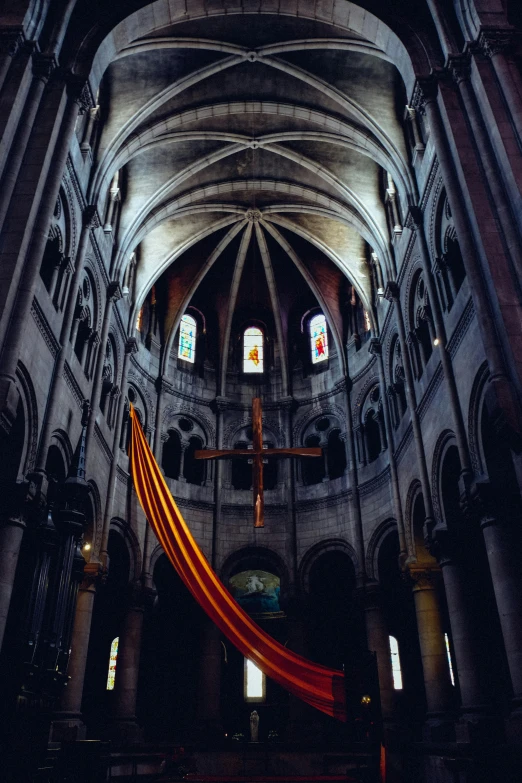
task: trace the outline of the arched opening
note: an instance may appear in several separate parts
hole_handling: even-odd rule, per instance
[[[144,622],[137,710],[144,728],[145,739],[151,738],[156,742],[171,742],[183,745],[194,737],[200,667],[205,664],[205,659],[201,654],[201,633],[206,617],[183,583],[166,556],[162,554],[155,565],[153,579],[158,594],[153,609],[145,615]]]
[[[108,553],[110,565],[106,583],[97,593],[93,614],[87,659],[82,708],[85,723],[94,729],[97,737],[106,730],[106,726],[112,715],[116,691],[106,689],[111,656],[111,646],[115,638],[119,636],[120,644],[125,643],[121,635],[124,620],[129,604],[130,555],[126,542],[119,532],[113,529],[109,532]]]
[[[304,486],[309,486],[321,483],[326,478],[326,472],[324,460],[321,456],[321,458],[301,458],[301,467]],[[320,437],[316,435],[309,435],[305,441],[305,447],[319,447],[320,443]]]
[[[329,479],[334,479],[339,478],[344,475],[347,465],[345,444],[341,438],[339,430],[332,430],[329,434],[328,438],[327,455],[327,462]]]
[[[173,479],[178,479],[179,477],[181,464],[181,442],[179,434],[173,430],[168,431],[168,438],[163,445],[162,456],[162,467],[166,476]]]
[[[374,410],[370,410],[366,416],[364,424],[364,430],[366,442],[367,461],[370,463],[376,460],[379,456],[382,450],[382,446],[380,428],[375,416]]]
[[[248,459],[240,457],[232,458],[231,464],[232,482],[233,488],[237,490],[250,490],[252,486],[252,467],[249,463]],[[234,449],[246,449],[248,445],[247,443],[242,441],[234,444]]]
[[[184,467],[183,472],[187,483],[195,485],[202,485],[205,475],[205,460],[197,460],[194,455],[196,450],[201,450],[203,445],[199,437],[193,436],[190,439],[184,455]]]
[[[52,444],[49,448],[46,461],[45,469],[49,481],[48,498],[49,503],[54,504],[58,498],[59,491],[67,475],[67,471],[61,451],[56,445]]]
[[[399,566],[399,553],[400,549],[397,531],[392,531],[385,538],[379,548],[377,563],[378,577],[381,590],[382,609],[389,635],[396,639],[399,653],[402,678],[402,689],[396,691],[396,701],[397,713],[413,731],[417,739],[421,737],[420,728],[425,709],[424,683],[421,657],[418,638],[414,601],[410,585],[403,579]],[[424,516],[422,496],[419,496],[419,516]]]

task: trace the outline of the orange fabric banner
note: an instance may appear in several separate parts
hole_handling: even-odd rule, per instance
[[[218,578],[195,541],[176,504],[145,438],[137,416],[131,406],[132,429],[131,448],[131,469],[136,491],[145,514],[162,547],[186,586],[210,618],[237,649],[256,664],[267,676],[310,705],[339,720],[346,721],[344,676],[342,672],[316,664],[287,649],[262,630],[241,608]]]

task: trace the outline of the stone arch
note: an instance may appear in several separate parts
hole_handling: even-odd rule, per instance
[[[72,446],[68,435],[64,430],[57,428],[52,432],[50,444],[58,448],[62,456],[67,473],[67,471],[72,461],[74,450]]]
[[[369,579],[373,579],[378,580],[378,558],[380,548],[385,538],[392,532],[398,533],[397,521],[393,518],[388,518],[379,525],[373,533],[367,545],[366,558],[366,573]]]
[[[489,376],[490,375],[487,360],[485,360],[480,367],[476,374],[471,391],[468,412],[468,437],[469,441],[470,457],[474,473],[477,477],[485,473],[485,459],[482,446],[481,427],[482,412]]]
[[[249,564],[255,562],[261,563],[257,567],[266,567],[267,570],[272,569],[280,578],[282,591],[286,592],[288,587],[289,577],[288,569],[279,554],[267,547],[245,547],[235,551],[228,556],[221,567],[220,572],[222,581],[226,585],[235,570],[244,566],[245,570],[251,567]]]
[[[435,518],[437,522],[443,521],[443,507],[440,482],[441,476],[441,470],[445,455],[448,449],[452,446],[456,446],[456,441],[454,433],[449,428],[442,431],[437,439],[433,455],[431,480],[432,502]]]
[[[20,464],[19,472],[24,475],[34,467],[36,459],[38,443],[38,406],[33,384],[29,374],[24,364],[19,360],[16,373],[19,387],[21,393],[20,397],[24,411],[25,427],[25,432],[24,447]]]
[[[129,583],[133,583],[134,581],[138,580],[141,574],[142,564],[142,555],[140,543],[135,533],[130,526],[128,522],[118,517],[113,517],[110,522],[109,532],[114,531],[123,539],[129,555],[130,562]]]
[[[404,517],[405,523],[405,534],[407,542],[408,551],[408,555],[415,555],[415,538],[412,519],[413,519],[413,510],[415,502],[418,496],[422,491],[420,480],[416,477],[411,483],[407,492]]]
[[[352,545],[347,540],[340,539],[330,539],[318,543],[310,548],[302,558],[298,568],[298,583],[305,594],[309,592],[310,578],[310,573],[313,566],[320,556],[328,552],[335,551],[344,553],[349,557],[353,565],[355,574],[359,572],[359,564],[356,552]]]
[[[99,555],[99,548],[101,544],[101,538],[103,523],[102,506],[100,493],[97,485],[95,481],[91,479],[88,481],[89,487],[89,495],[91,500],[93,513],[93,521],[91,547],[92,554]]]

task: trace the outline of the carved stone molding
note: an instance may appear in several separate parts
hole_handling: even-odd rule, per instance
[[[441,572],[439,569],[431,568],[417,568],[414,566],[410,566],[407,573],[407,577],[412,584],[413,593],[414,592],[425,590],[435,590],[441,579]]]

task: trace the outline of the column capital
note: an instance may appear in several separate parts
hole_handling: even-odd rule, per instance
[[[118,281],[111,281],[107,287],[107,300],[114,302],[118,301],[122,297],[122,293],[120,285]]]
[[[82,219],[83,225],[86,229],[93,229],[98,228],[101,224],[96,205],[87,205],[84,210],[82,215]]]
[[[382,356],[382,344],[380,338],[371,338],[368,350],[370,354],[377,356]]]
[[[41,54],[40,52],[35,52],[33,55],[32,69],[34,77],[46,83],[47,83],[51,76],[57,69],[57,63],[56,58],[52,55]]]
[[[437,75],[433,73],[428,76],[418,78],[414,87],[411,102],[411,108],[417,111],[423,111],[426,103],[431,102],[436,100],[439,88]]]
[[[406,227],[413,231],[417,231],[422,228],[424,221],[424,214],[422,210],[419,206],[409,205],[408,211],[405,223]]]
[[[398,302],[400,295],[400,291],[399,287],[397,283],[393,281],[388,281],[384,294],[385,298],[389,301]]]
[[[23,28],[19,27],[8,27],[0,30],[0,54],[9,56],[14,58],[26,40]]]
[[[449,73],[457,85],[464,81],[469,80],[471,73],[471,55],[468,51],[463,53],[449,56],[447,68]]]
[[[131,337],[126,340],[125,345],[125,354],[134,354],[138,352],[138,343],[136,337]]]
[[[512,47],[514,39],[514,28],[500,28],[483,26],[476,42],[476,46],[486,57],[491,58],[499,54],[505,54],[509,53]]]
[[[413,583],[413,592],[425,590],[434,590],[439,582],[441,577],[441,571],[437,568],[417,566],[419,564],[411,564],[406,573],[408,579]]]
[[[98,584],[106,578],[107,573],[100,562],[95,561],[91,561],[85,564],[83,571],[83,578],[79,588],[81,591],[94,590]]]
[[[95,104],[88,81],[83,78],[69,72],[66,77],[67,89],[68,96],[76,103],[78,104],[80,114],[84,114],[92,108]]]

